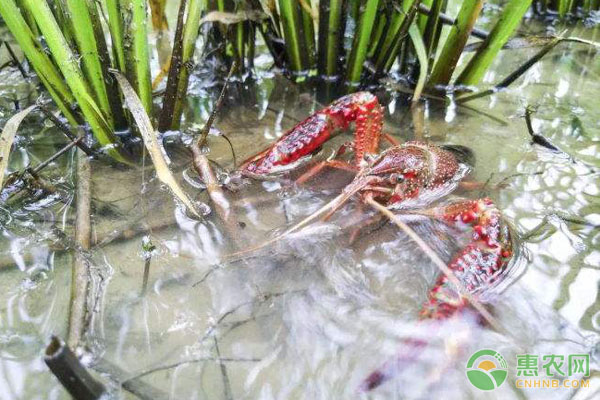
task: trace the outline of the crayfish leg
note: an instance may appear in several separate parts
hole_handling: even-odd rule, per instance
[[[513,255],[512,240],[510,230],[498,209],[489,198],[458,202],[434,210],[433,215],[451,225],[458,227],[467,227],[472,229],[472,237],[468,244],[454,256],[448,265],[449,268],[462,283],[468,292],[477,297],[489,290],[506,273]],[[459,294],[445,275],[440,275],[431,291],[421,313],[422,318],[444,319],[451,316],[468,305],[467,301]]]

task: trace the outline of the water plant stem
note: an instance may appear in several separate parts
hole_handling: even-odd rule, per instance
[[[354,38],[354,42],[348,59],[346,80],[351,84],[356,85],[360,80],[363,69],[363,64],[366,59],[372,32],[375,22],[379,5],[379,0],[366,0],[364,11],[361,15]]]
[[[120,385],[125,390],[136,396],[142,400],[167,400],[170,398],[168,394],[161,390],[145,382],[140,378],[133,377],[123,381],[123,377],[130,375],[128,372],[103,358],[100,358],[91,368],[103,374],[107,374],[111,380]]]
[[[75,236],[76,248],[72,264],[71,295],[69,307],[68,333],[67,342],[70,347],[74,348],[79,347],[86,329],[85,325],[86,315],[87,298],[89,287],[89,262],[87,254],[91,246],[91,167],[88,157],[82,152],[77,153],[77,186]]]
[[[437,15],[439,20],[444,24],[452,26],[457,24],[457,20],[453,18],[444,13],[440,12]],[[480,39],[484,40],[488,37],[489,33],[485,30],[474,27],[471,31],[471,35]],[[424,15],[428,16],[432,15],[432,9],[423,4],[419,4],[418,8],[418,12]]]
[[[65,124],[53,113],[44,105],[39,102],[37,104],[38,107],[46,116],[67,138],[73,142],[76,142],[77,146],[88,156],[93,156],[94,152],[91,148],[87,146],[83,140],[78,140],[82,138],[76,136],[69,128],[66,124]]]
[[[205,143],[211,128],[222,105],[224,100],[227,88],[230,82],[231,77],[235,72],[237,68],[237,61],[233,61],[226,79],[211,113],[200,134],[198,142],[198,147],[201,148],[203,147]]]
[[[124,30],[125,34],[123,38],[125,51],[126,75],[129,81],[134,88],[148,114],[152,116],[152,96],[150,66],[150,56],[148,42],[147,27],[148,23],[147,4],[146,0],[121,0],[121,12],[125,18]]]
[[[458,15],[456,23],[452,28],[439,56],[433,67],[429,82],[430,85],[447,85],[450,81],[464,47],[467,41],[483,5],[483,0],[464,0]]]
[[[229,237],[237,249],[236,240],[239,234],[237,218],[230,203],[221,188],[208,159],[202,152],[197,142],[193,142],[190,146],[193,156],[193,164],[194,168],[204,183],[208,194],[216,211],[217,214],[223,223]]]
[[[87,121],[90,125],[97,139],[102,146],[111,145],[108,151],[114,158],[122,162],[127,162],[128,156],[115,144],[119,143],[110,122],[95,101],[81,70],[77,58],[71,49],[57,22],[51,9],[45,1],[23,0],[30,10],[35,10],[34,16],[54,57],[53,57]]]
[[[61,340],[54,335],[45,351],[44,361],[63,386],[75,400],[95,400],[101,397],[106,391],[105,386],[94,378],[81,363],[70,348]]]
[[[182,39],[184,27],[184,20],[187,3],[187,0],[181,0],[179,8],[173,47],[168,75],[167,84],[163,100],[162,110],[159,118],[158,129],[161,132],[167,131],[173,127],[174,120],[173,115],[175,109],[175,105],[177,101],[177,90],[179,85],[180,71],[182,67],[182,54],[183,50]]]

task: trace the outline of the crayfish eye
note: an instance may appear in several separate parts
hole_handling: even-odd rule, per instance
[[[390,179],[391,183],[395,184],[404,182],[404,176],[401,174],[395,173],[390,175]]]

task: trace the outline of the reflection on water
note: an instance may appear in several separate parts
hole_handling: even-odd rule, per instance
[[[219,257],[234,251],[215,215],[202,222],[192,220],[174,204],[168,192],[147,172],[115,169],[94,162],[94,242],[100,245],[90,253],[92,283],[86,361],[91,365],[107,360],[126,371],[118,380],[127,381],[138,378],[164,392],[166,398],[361,398],[357,388],[368,373],[396,355],[410,339],[423,339],[429,343],[397,377],[368,395],[373,398],[478,398],[481,394],[466,381],[463,368],[471,353],[486,346],[502,353],[514,373],[516,353],[547,354],[591,353],[593,368],[597,369],[600,326],[600,219],[598,175],[599,111],[594,93],[600,91],[600,70],[595,52],[582,45],[564,44],[536,66],[510,90],[469,104],[473,109],[428,102],[422,135],[435,142],[471,146],[478,160],[471,177],[489,184],[467,196],[491,196],[524,238],[528,262],[519,280],[493,299],[492,311],[508,334],[477,326],[470,317],[439,323],[417,322],[417,314],[438,271],[410,239],[390,225],[376,224],[350,247],[346,225],[355,217],[356,203],[347,204],[329,223],[313,225],[253,257],[218,264]],[[72,182],[70,158],[49,174],[62,195],[0,208],[2,227],[0,286],[0,399],[67,397],[40,360],[50,333],[65,335],[69,295],[73,209],[69,205]],[[239,248],[261,243],[292,223],[312,213],[338,193],[348,176],[328,175],[309,188],[297,188],[280,181],[252,182],[228,194],[240,221]],[[260,85],[258,107],[229,109],[216,126],[232,141],[239,160],[256,152],[314,109],[313,99],[275,77]],[[493,393],[498,398],[592,398],[600,383],[597,371],[588,390],[518,390],[508,383]],[[33,124],[10,168],[21,169],[31,154],[43,161],[56,134]],[[415,131],[410,110],[391,95],[385,129],[402,140],[414,139]],[[434,223],[415,219],[411,224],[446,261],[458,247],[450,235],[433,236]],[[537,49],[505,51],[485,80],[493,83],[533,54]],[[534,106],[533,128],[565,153],[558,153],[531,143],[523,117],[525,106]],[[140,297],[144,259],[141,231],[158,247],[152,257],[148,291]],[[210,136],[211,158],[223,168],[231,167],[231,153],[224,138]],[[201,120],[209,113],[206,100],[198,97],[195,117]],[[336,137],[323,151],[323,158],[351,136]],[[175,163],[181,178],[187,167],[178,156]],[[576,36],[594,37],[595,31],[578,30]],[[128,397],[112,383],[115,396]],[[201,201],[206,195],[189,186]]]

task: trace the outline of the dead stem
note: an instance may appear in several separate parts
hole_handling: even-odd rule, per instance
[[[170,61],[170,65],[165,92],[163,99],[162,109],[159,117],[158,130],[162,132],[169,130],[172,125],[174,112],[177,99],[177,92],[179,85],[180,72],[183,65],[182,56],[183,58],[183,41],[184,21],[187,4],[187,0],[181,0],[179,7],[178,16],[174,39],[174,45]]]
[[[233,400],[230,381],[228,375],[225,363],[224,363],[220,353],[217,338],[213,335],[215,350],[217,357],[217,361],[219,365],[223,381],[224,396],[226,400]]]
[[[169,400],[169,395],[161,390],[154,387],[145,382],[139,377],[135,377],[122,381],[123,377],[128,375],[128,373],[119,367],[104,359],[100,359],[91,367],[95,370],[108,376],[114,382],[121,385],[122,388],[143,400]]]
[[[172,219],[155,221],[152,225],[148,226],[145,222],[140,224],[145,217],[145,215],[125,225],[122,229],[108,232],[92,238],[92,250],[96,248],[101,248],[119,239],[128,240],[151,231],[163,230],[176,225],[176,222]],[[49,250],[57,252],[70,250],[71,246],[59,240],[60,244],[49,245]],[[15,261],[12,257],[0,258],[0,271],[4,269],[15,265]],[[24,262],[29,262],[33,259],[30,253],[23,255]]]
[[[122,383],[123,386],[131,381],[139,379],[147,375],[165,370],[176,368],[182,365],[194,363],[205,362],[215,362],[217,361],[226,363],[233,362],[260,362],[262,359],[254,358],[239,358],[223,357],[219,358],[213,357],[199,357],[197,358],[193,358],[187,359],[172,363],[163,365],[142,371],[138,373],[134,376],[128,378],[124,381]]]
[[[75,241],[78,247],[75,251],[72,268],[71,291],[71,296],[69,308],[68,337],[67,342],[70,348],[75,348],[79,346],[85,331],[86,307],[89,284],[89,261],[85,255],[91,246],[91,168],[89,160],[83,152],[78,152],[77,159],[77,187]]]
[[[483,305],[472,296],[445,263],[430,246],[425,243],[412,229],[388,209],[371,198],[367,198],[366,202],[376,210],[383,214],[407,234],[423,251],[440,270],[456,287],[461,295],[465,297],[469,302],[496,331],[506,335],[511,336],[487,310]]]
[[[210,165],[208,158],[202,153],[201,149],[205,142],[212,125],[221,107],[230,78],[237,67],[236,62],[233,62],[226,80],[214,107],[212,112],[203,128],[197,141],[193,140],[190,147],[193,157],[192,164],[204,183],[209,196],[220,219],[223,221],[224,227],[235,248],[237,248],[236,239],[240,235],[238,220],[213,171]]]
[[[212,112],[202,130],[198,141],[198,145],[201,149],[204,145],[207,137],[213,124],[216,117],[222,105],[225,96],[226,90],[229,84],[231,77],[237,68],[237,62],[234,60],[231,66],[227,77],[225,81],[222,89],[216,102]]]
[[[70,348],[61,340],[54,336],[47,347],[45,353],[44,360],[51,371],[58,379],[64,387],[75,400],[94,400],[100,398],[105,392],[105,388],[103,384],[94,379],[78,359]]]
[[[43,104],[39,100],[36,105],[56,127],[71,141],[77,141],[77,146],[89,156],[94,156],[94,151],[85,144],[81,139],[80,141],[78,136],[72,132],[66,124],[65,124],[55,115]]]
[[[28,76],[22,65],[15,54],[8,42],[5,41],[4,44],[13,62],[21,74],[24,79],[27,80]]]
[[[423,105],[423,103],[419,102],[415,103],[411,106],[411,111],[413,123],[414,135],[415,140],[422,141],[424,140],[424,133],[425,115]]]
[[[239,225],[235,214],[230,203],[221,188],[208,159],[201,151],[198,143],[193,142],[190,146],[193,156],[193,164],[194,168],[204,182],[206,189],[218,216],[222,221],[229,237],[236,248],[236,239],[239,235]]]

